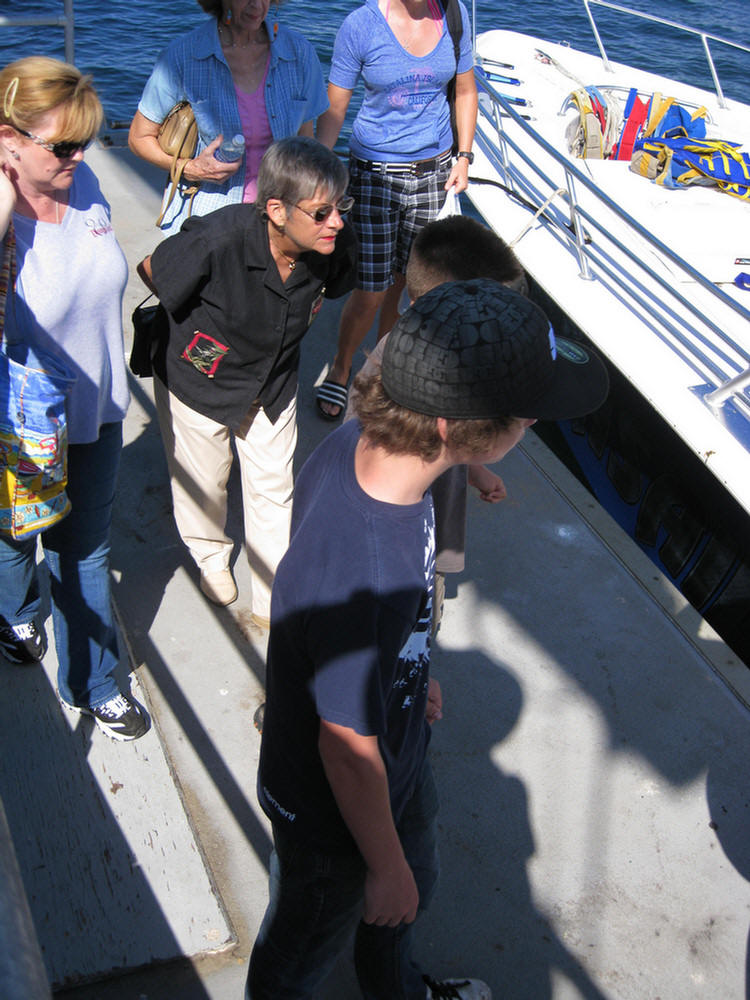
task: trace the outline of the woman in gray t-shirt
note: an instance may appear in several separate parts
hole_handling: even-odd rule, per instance
[[[121,318],[122,296],[127,278],[127,265],[113,232],[108,205],[91,170],[83,163],[83,152],[97,134],[104,114],[90,80],[73,66],[45,57],[30,57],[12,63],[0,72],[0,222],[5,247],[16,246],[17,281],[7,294],[4,341],[52,356],[74,380],[66,404],[69,514],[41,534],[49,572],[60,700],[70,709],[93,716],[100,728],[117,740],[131,740],[146,733],[149,723],[141,707],[120,690],[112,674],[120,661],[110,599],[109,532],[122,440],[122,423],[129,400],[125,369]],[[36,573],[36,536],[16,540],[0,532],[0,652],[13,663],[41,661],[48,645],[40,615],[40,596]]]

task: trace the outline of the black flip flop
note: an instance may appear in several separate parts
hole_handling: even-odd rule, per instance
[[[325,419],[331,421],[335,421],[339,419],[344,415],[347,406],[349,393],[348,386],[339,384],[329,380],[324,380],[317,389],[315,400],[319,414]],[[334,415],[327,412],[322,408],[321,403],[326,403],[340,408],[338,413]]]

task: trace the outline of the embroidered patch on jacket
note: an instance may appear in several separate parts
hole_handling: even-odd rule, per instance
[[[192,339],[185,348],[181,357],[192,364],[196,370],[210,378],[214,377],[219,364],[229,350],[228,346],[221,343],[211,336],[196,330]]]
[[[322,307],[326,289],[325,286],[323,286],[313,302],[311,308],[308,321],[308,328],[311,324]]]

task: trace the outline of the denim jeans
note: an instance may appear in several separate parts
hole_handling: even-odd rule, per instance
[[[411,957],[414,924],[402,924],[392,928],[366,924],[360,920],[364,896],[365,864],[359,852],[327,852],[298,841],[274,825],[274,851],[271,858],[269,904],[251,956],[245,1000],[308,1000],[331,969],[355,929],[354,957],[358,981],[365,1000],[424,1000],[426,991],[421,972]],[[431,768],[426,760],[413,794],[396,826],[404,852],[414,875],[420,896],[419,911],[427,908],[439,875],[436,841],[437,794]]]
[[[109,563],[111,517],[122,443],[122,423],[103,424],[97,442],[68,446],[68,491],[72,506],[71,514],[41,534],[41,538],[49,571],[53,623],[58,662],[58,690],[62,699],[71,704],[97,707],[116,695],[119,689],[112,675],[119,661],[117,639],[111,605]],[[36,619],[40,610],[40,593],[36,567],[36,537],[19,541],[0,536],[0,614],[11,626]]]

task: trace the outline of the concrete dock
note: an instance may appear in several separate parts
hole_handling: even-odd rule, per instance
[[[486,979],[496,1000],[745,1000],[749,997],[750,857],[750,673],[533,434],[498,466],[510,496],[496,507],[470,496],[467,569],[448,581],[448,598],[433,663],[445,697],[444,719],[434,730],[433,759],[441,796],[441,884],[431,910],[420,922],[418,956],[432,976],[469,975]],[[83,718],[64,714],[55,699],[54,649],[40,670],[0,663],[0,712],[4,731],[0,789],[49,981],[59,996],[75,1000],[241,1000],[248,957],[266,904],[269,828],[254,795],[259,740],[251,716],[264,697],[264,637],[249,623],[247,564],[238,542],[235,569],[241,598],[226,610],[208,604],[174,526],[150,380],[133,380],[113,537],[114,596],[122,633],[122,682],[149,706],[154,725],[145,738],[132,744],[115,744]],[[126,339],[132,307],[144,296],[133,265],[156,246],[160,176],[120,148],[92,148],[86,155],[113,206],[115,228],[133,272],[124,307]],[[311,391],[333,354],[340,303],[327,304],[304,342],[299,397],[299,463],[333,426],[317,417]],[[316,1000],[355,1000],[360,995],[346,954]],[[237,483],[233,484],[231,533],[240,539]]]

